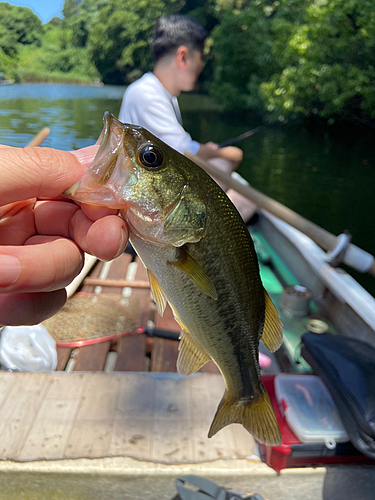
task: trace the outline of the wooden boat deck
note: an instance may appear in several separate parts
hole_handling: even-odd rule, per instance
[[[178,350],[178,341],[135,334],[77,348],[58,347],[58,373],[0,373],[0,460],[27,461],[124,456],[152,462],[175,463],[195,463],[220,459],[247,458],[259,460],[254,439],[239,425],[233,425],[224,429],[211,439],[207,438],[208,429],[224,390],[224,381],[212,361],[202,368],[201,373],[185,378],[175,373]],[[138,318],[141,325],[151,324],[158,328],[176,331],[180,329],[168,307],[163,318],[158,315],[152,302],[149,288],[137,288],[91,285],[93,279],[121,279],[145,281],[147,277],[142,262],[126,253],[110,263],[98,262],[90,277],[83,282],[82,291],[89,292],[121,295],[136,302]]]
[[[0,377],[0,460],[25,461],[77,458],[96,458],[125,456],[151,462],[174,463],[196,463],[220,459],[247,458],[258,459],[253,438],[239,425],[229,426],[208,441],[207,433],[213,416],[224,389],[221,375],[202,374],[186,378],[170,374],[117,373],[65,373],[51,374],[11,373],[1,372]]]
[[[151,338],[144,334],[136,334],[77,348],[65,347],[57,347],[58,359],[57,371],[103,371],[108,372],[117,371],[176,372],[176,364],[178,353],[178,342],[174,340],[164,339],[156,337]],[[168,305],[162,318],[157,312],[148,287],[147,288],[112,286],[122,280],[130,282],[145,284],[148,280],[145,268],[137,256],[134,260],[129,253],[125,253],[110,263],[98,262],[90,276],[83,281],[81,292],[121,296],[133,303],[132,313],[139,325],[146,326],[151,325],[156,328],[179,332],[180,328],[174,319],[171,309]],[[213,362],[210,362],[200,370],[204,373],[220,373]],[[87,284],[92,282],[107,283],[107,286]]]

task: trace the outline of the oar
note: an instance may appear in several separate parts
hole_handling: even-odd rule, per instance
[[[338,238],[331,233],[312,222],[301,216],[292,210],[255,189],[248,184],[244,184],[231,177],[231,175],[218,169],[208,162],[189,152],[185,152],[185,155],[204,169],[213,177],[222,182],[227,186],[235,190],[241,195],[255,203],[258,207],[263,209],[279,218],[308,236],[323,249],[327,251],[333,251],[339,243]],[[366,272],[375,277],[375,260],[373,256],[367,252],[352,244],[349,244],[348,249],[343,259],[344,263],[361,272]]]
[[[47,127],[45,127],[37,133],[35,137],[29,142],[28,146],[31,147],[39,146],[45,139],[49,134],[50,133],[50,129]]]

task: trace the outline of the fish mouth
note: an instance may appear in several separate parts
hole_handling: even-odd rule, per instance
[[[141,136],[142,127],[122,123],[106,110],[103,118],[104,126],[96,144],[101,144],[94,160],[96,167],[92,174],[93,177],[99,185],[104,185],[108,183],[115,169],[120,151],[122,150],[126,153],[125,157],[129,158],[131,155],[131,151],[135,151]],[[124,146],[128,143],[128,147]]]
[[[142,127],[122,123],[110,113],[106,111],[103,118],[104,126],[96,143],[100,145],[92,164],[80,180],[64,192],[63,195],[78,202],[104,206],[119,209],[125,208],[128,204],[124,198],[123,191],[138,181],[138,174],[134,167],[135,151],[142,135]]]

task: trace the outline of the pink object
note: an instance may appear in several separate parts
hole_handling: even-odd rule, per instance
[[[261,353],[259,353],[259,364],[261,368],[264,367],[264,368],[268,367],[272,364],[272,360],[267,356]]]

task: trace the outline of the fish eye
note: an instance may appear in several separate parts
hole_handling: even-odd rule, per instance
[[[151,170],[158,169],[162,165],[163,161],[163,156],[159,149],[152,144],[148,144],[142,148],[138,154],[138,159],[141,164],[146,168]]]

